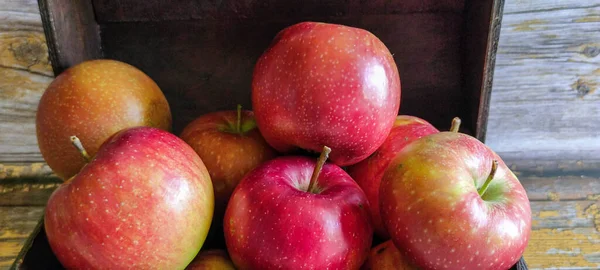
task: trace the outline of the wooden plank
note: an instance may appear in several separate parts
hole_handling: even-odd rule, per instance
[[[579,228],[575,229],[536,229],[532,231],[530,241],[525,253],[524,257],[530,269],[599,269],[600,265],[600,256],[598,252],[600,249],[600,234],[593,228]]]
[[[493,1],[466,1],[464,14],[466,23],[463,27],[463,36],[462,53],[464,70],[462,72],[464,77],[463,82],[463,87],[466,91],[466,97],[469,101],[468,103],[471,107],[467,123],[475,123],[475,127],[470,127],[474,132],[477,139],[484,141],[486,136],[492,87],[492,83],[495,66],[495,59],[498,47],[499,38],[501,27],[501,21],[503,10],[505,0],[497,0]]]
[[[531,209],[533,214],[532,219],[532,227],[537,230],[546,229],[554,229],[558,228],[563,229],[588,228],[593,229],[600,229],[600,223],[596,225],[596,218],[600,218],[600,214],[597,210],[598,202],[590,200],[579,200],[577,201],[535,201],[531,203]]]
[[[600,168],[600,120],[600,91],[595,90],[600,84],[600,8],[600,1],[555,1],[533,0],[531,1],[507,1],[504,14],[497,57],[486,143],[499,153],[507,162],[519,165],[528,161],[528,165],[520,166],[524,170],[534,170],[557,171],[574,161],[589,165],[585,169]]]
[[[27,178],[55,178],[57,177],[52,171],[46,163],[40,162],[38,163],[0,163],[0,186],[6,179]]]
[[[531,202],[532,216],[532,232],[529,244],[524,255],[530,269],[598,269],[600,265],[600,178],[567,176],[565,177],[524,177],[520,179],[526,189]]]
[[[40,206],[34,207],[0,207],[0,269],[6,269],[10,267],[19,253],[29,236],[33,231],[43,214],[44,207]]]
[[[544,13],[550,11],[556,10],[571,9],[584,9],[596,6],[600,4],[600,2],[593,0],[592,1],[588,0],[584,1],[578,0],[556,0],[552,1],[534,0],[511,0],[506,2],[505,7],[505,14],[539,13]]]
[[[40,0],[39,3],[44,30],[48,39],[47,43],[50,48],[50,52],[49,57],[51,61],[53,69],[55,75],[60,73],[65,69],[86,60],[102,58],[99,29],[94,17],[94,13],[91,0],[69,1]]]
[[[522,174],[542,176],[563,175],[600,175],[600,159],[598,159],[598,150],[590,149],[587,151],[581,151],[575,155],[579,156],[577,159],[563,160],[559,159],[561,155],[566,154],[565,151],[539,151],[524,153],[516,151],[500,153],[503,158],[512,170]],[[543,156],[536,159],[529,159],[523,157],[525,156],[539,156]]]
[[[38,149],[35,133],[35,114],[38,102],[43,92],[52,79],[52,71],[48,58],[48,52],[36,0],[15,1],[0,0],[0,131],[0,163],[24,161],[31,162],[38,162],[43,161]],[[0,178],[3,178],[3,168],[0,164]]]
[[[42,181],[37,183],[17,183],[0,185],[0,207],[17,206],[45,206],[51,194],[61,183],[57,181]],[[20,178],[17,182],[23,182]]]
[[[578,176],[558,176],[554,177],[518,177],[527,192],[528,198],[532,201],[562,201],[585,200],[591,200],[595,198],[600,198],[600,178],[596,177]]]
[[[52,193],[63,181],[54,174],[45,163],[35,163],[31,164],[0,164],[0,207],[7,206],[45,206],[49,197]]]
[[[285,20],[292,16],[303,17],[339,17],[384,14],[397,14],[443,12],[461,12],[466,0],[416,0],[394,1],[381,0],[361,1],[357,0],[343,1],[329,1],[315,0],[293,1],[271,0],[254,1],[238,0],[228,0],[215,2],[195,1],[181,1],[174,5],[171,1],[159,0],[131,0],[127,1],[93,0],[97,20],[101,23],[108,22],[153,21],[178,20],[237,20],[254,19]]]
[[[8,68],[0,67],[0,110],[0,146],[0,162],[39,162],[43,161],[37,145],[37,141],[35,127],[35,114],[39,100],[45,88],[50,82],[50,77],[33,74],[29,72],[12,68]]]

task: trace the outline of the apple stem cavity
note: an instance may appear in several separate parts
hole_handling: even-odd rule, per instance
[[[331,151],[330,147],[324,146],[322,151],[317,161],[317,163],[312,174],[310,182],[308,187],[307,192],[313,192],[313,189],[316,182],[324,164],[328,158],[329,154]]]
[[[498,165],[498,161],[497,160],[493,160],[491,170],[489,175],[482,187],[479,189],[478,190],[478,194],[481,196],[483,196],[487,189],[489,185],[493,179],[496,173]]]
[[[237,133],[242,134],[241,127],[241,118],[242,106],[243,105],[239,104],[237,106],[237,114],[236,131]]]
[[[461,124],[461,119],[458,117],[454,117],[451,124],[450,132],[458,132]]]
[[[87,163],[89,163],[91,159],[91,158],[83,146],[80,140],[77,136],[71,136],[70,139],[74,147],[79,151],[81,155]]]

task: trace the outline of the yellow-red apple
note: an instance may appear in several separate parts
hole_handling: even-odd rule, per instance
[[[399,115],[396,119],[390,133],[384,142],[372,156],[348,168],[348,172],[352,178],[356,181],[366,194],[370,204],[370,210],[376,234],[383,240],[389,239],[389,235],[385,229],[381,220],[379,206],[379,189],[382,176],[389,163],[402,148],[414,140],[427,135],[439,132],[436,128],[426,121],[417,117],[405,115]]]
[[[171,114],[168,102],[160,89],[154,81],[140,70],[128,64],[113,60],[90,60],[74,66],[66,70],[55,78],[43,94],[39,103],[36,118],[36,131],[39,148],[44,159],[52,170],[60,177],[66,180],[76,174],[84,166],[85,161],[71,143],[69,139],[71,135],[77,135],[91,156],[95,155],[102,143],[113,134],[123,129],[138,126],[145,126],[154,127],[169,131],[171,127]]]
[[[211,223],[214,202],[212,186],[208,172],[198,155],[183,141],[170,133],[156,128],[136,127],[120,131],[103,144],[95,157],[75,176],[55,190],[49,199],[44,216],[45,231],[52,251],[66,269],[183,269],[192,261],[202,247]]]

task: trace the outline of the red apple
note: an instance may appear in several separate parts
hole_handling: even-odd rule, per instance
[[[203,161],[207,168],[212,180],[215,194],[215,208],[220,208],[224,211],[232,192],[244,175],[264,162],[275,157],[276,153],[266,142],[257,128],[253,113],[249,111],[242,111],[240,107],[238,111],[224,111],[209,113],[198,118],[186,126],[179,137],[193,148]]]
[[[215,208],[213,221],[207,242],[223,248],[223,232],[222,225],[225,209],[232,192],[244,175],[262,163],[275,157],[276,153],[263,138],[256,126],[254,116],[251,111],[242,111],[240,105],[237,111],[224,111],[209,113],[198,118],[186,126],[180,137],[192,147],[200,157],[208,169],[213,184],[215,196]]]
[[[439,132],[436,128],[426,121],[417,117],[405,115],[397,116],[393,127],[387,138],[375,153],[368,158],[348,168],[348,173],[359,185],[363,190],[369,199],[370,209],[375,231],[378,236],[384,240],[389,239],[389,236],[383,225],[380,215],[379,204],[379,190],[381,179],[385,170],[390,162],[401,149],[409,143],[421,137],[431,134]]]
[[[326,145],[332,148],[331,162],[340,166],[355,164],[371,155],[383,142],[390,131],[399,109],[401,92],[399,74],[393,58],[386,46],[374,34],[362,29],[334,24],[311,22],[303,22],[283,29],[275,38],[270,46],[259,59],[254,70],[252,82],[252,102],[258,126],[268,143],[280,152],[289,153],[301,149],[318,152]]]
[[[202,247],[212,219],[214,198],[211,181],[207,171],[201,160],[191,147],[174,135],[159,129],[147,127],[135,127],[118,132],[102,145],[96,156],[75,176],[55,190],[49,199],[44,218],[45,229],[51,249],[62,264],[69,269],[111,269],[134,268],[183,269],[189,264]]]
[[[103,142],[113,134],[128,127],[143,126],[155,127],[169,131],[171,127],[171,115],[169,105],[161,90],[153,80],[137,68],[122,62],[111,60],[89,60],[74,66],[66,70],[54,79],[42,96],[37,109],[36,124],[37,139],[41,154],[52,170],[60,177],[66,180],[76,174],[85,165],[85,161],[69,141],[70,136],[77,135],[84,145],[91,156],[95,155]]]
[[[496,153],[476,139],[468,135],[455,132],[440,132],[416,140],[404,147],[393,160],[384,174],[380,188],[380,203],[381,217],[395,245],[406,253],[407,257],[417,266],[423,269],[508,269],[518,261],[528,243],[531,227],[531,212],[529,202],[524,189],[517,178]]]
[[[385,242],[378,245],[372,249],[365,263],[360,269],[367,270],[417,270],[401,253],[395,246],[391,240]]]
[[[191,264],[186,267],[186,270],[235,270],[235,267],[232,262],[227,253],[223,250],[216,250],[209,250],[201,251],[192,262]]]
[[[227,208],[224,221],[225,237],[228,251],[237,269],[358,269],[365,259],[370,249],[373,231],[368,212],[368,202],[363,192],[344,170],[333,164],[324,164],[327,151],[324,151],[317,165],[312,158],[296,156],[281,157],[268,161],[246,175],[234,191]]]

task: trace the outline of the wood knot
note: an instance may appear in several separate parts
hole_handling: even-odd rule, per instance
[[[576,95],[581,98],[593,92],[596,89],[594,89],[592,84],[587,82],[582,79],[578,79],[573,85],[572,83],[572,89],[576,91]]]
[[[46,50],[42,43],[37,42],[33,43],[27,41],[19,44],[13,44],[11,50],[16,60],[23,63],[28,67],[35,65],[41,62],[47,56]]]
[[[560,201],[560,197],[558,193],[554,192],[549,192],[547,195],[548,199],[552,201]]]
[[[595,57],[600,54],[600,48],[595,46],[586,46],[581,53],[587,57],[591,58]]]
[[[584,211],[585,214],[593,218],[594,224],[596,226],[594,226],[597,231],[600,232],[600,207],[597,205],[599,204],[594,203],[587,207]]]

